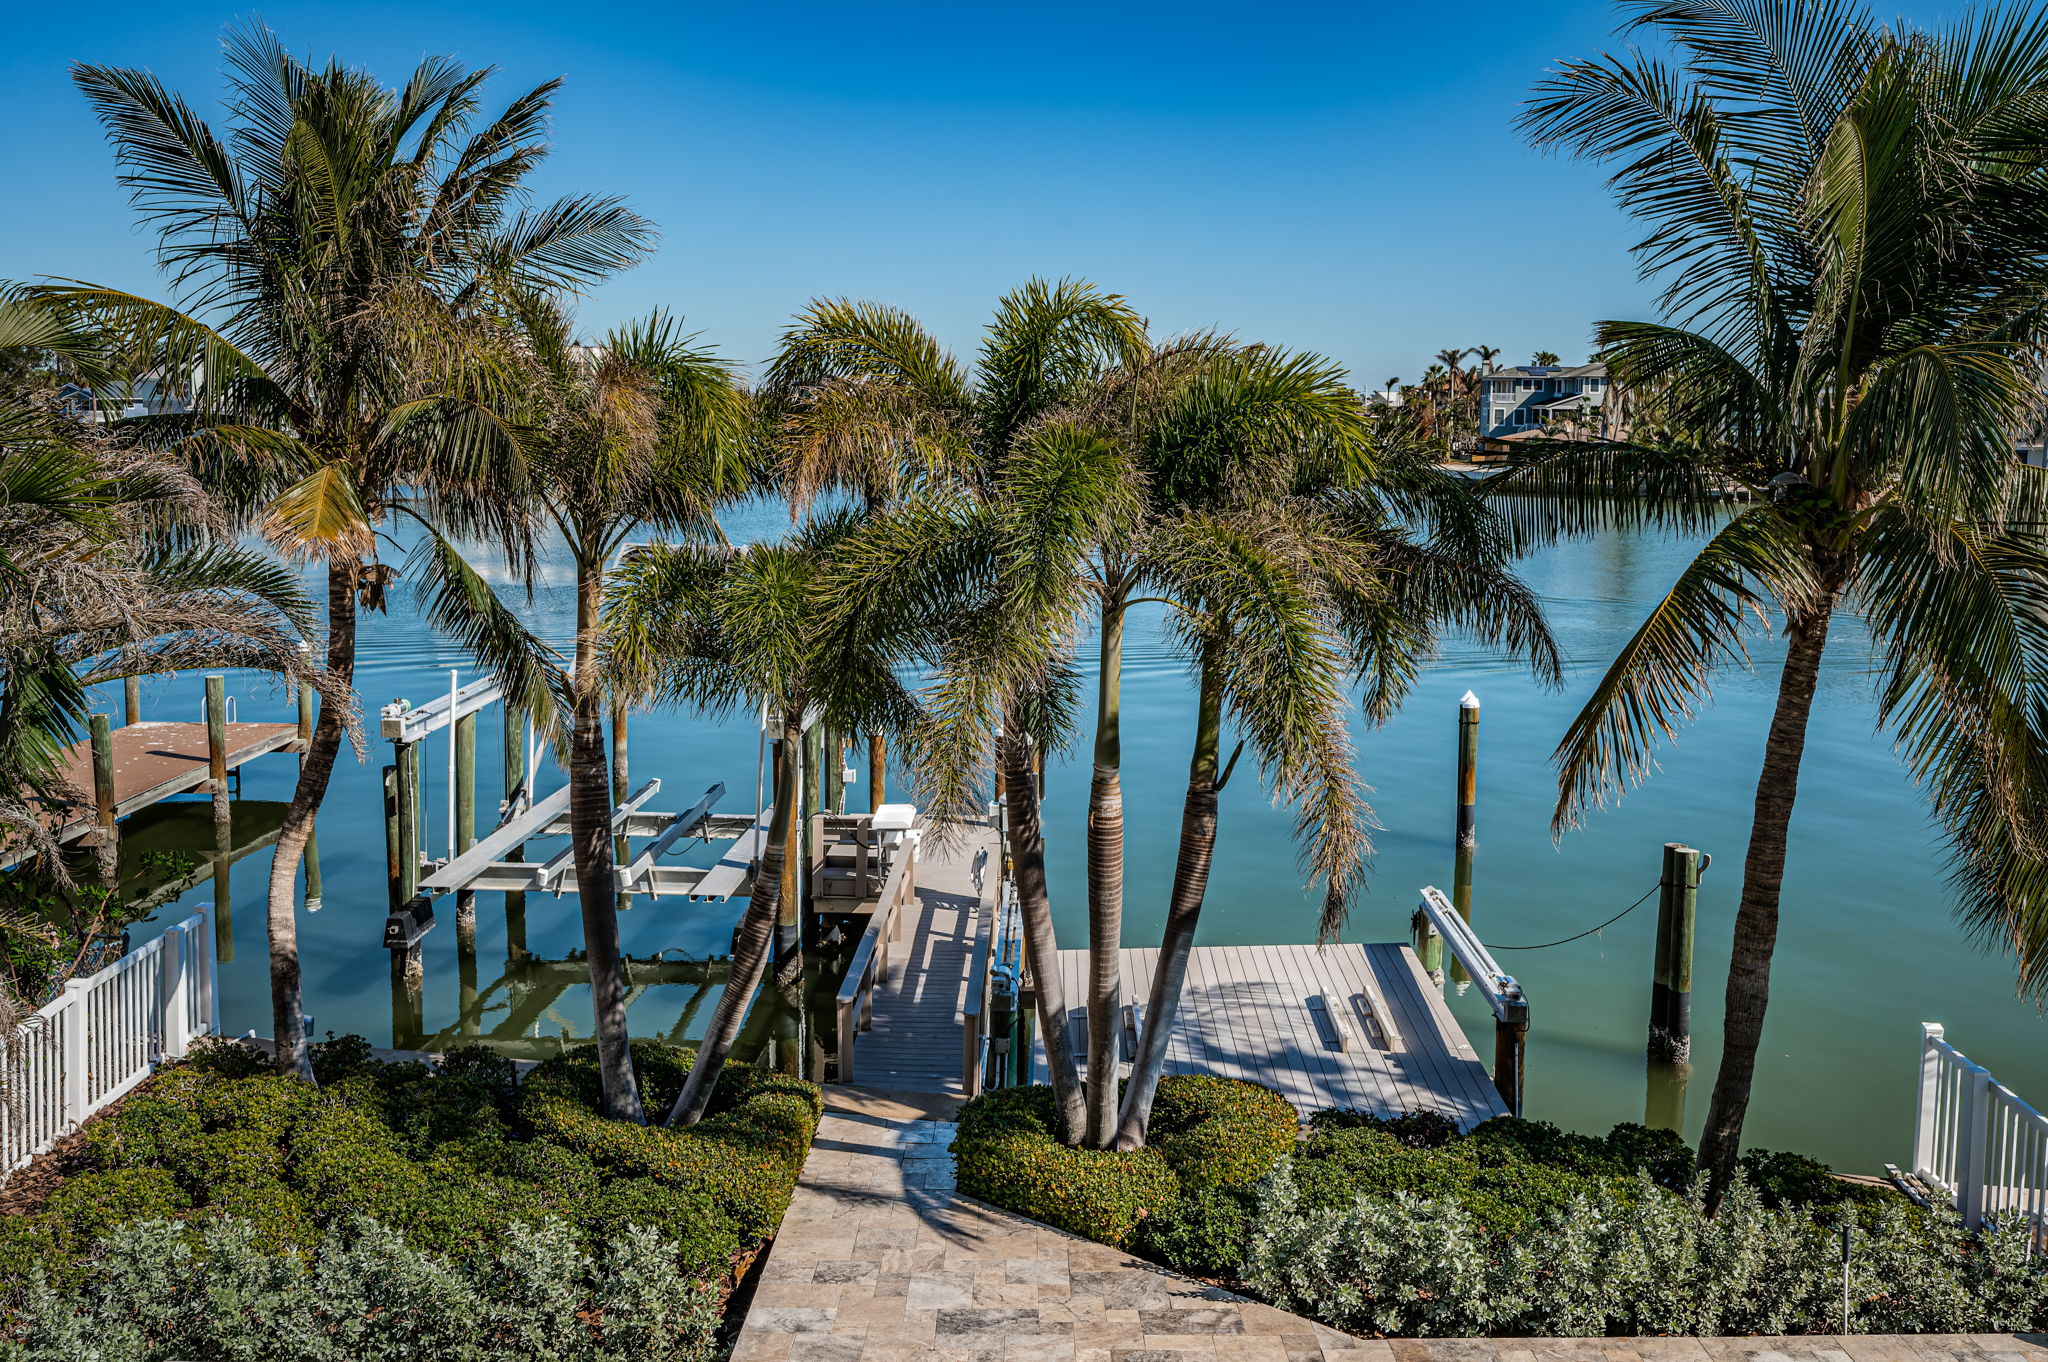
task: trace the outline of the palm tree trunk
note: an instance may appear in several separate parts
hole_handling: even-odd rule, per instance
[[[878,810],[886,800],[886,762],[887,748],[885,736],[879,732],[870,734],[868,752],[870,811]]]
[[[1016,885],[1027,958],[1036,991],[1039,1026],[1060,1125],[1058,1137],[1065,1146],[1079,1145],[1085,1132],[1086,1112],[1076,1061],[1067,1028],[1067,1010],[1045,872],[1043,831],[1026,727],[1019,712],[1006,713],[999,752],[1012,870]]]
[[[1124,618],[1119,594],[1113,590],[1101,613],[1097,718],[1087,837],[1088,870],[1089,950],[1087,1141],[1090,1148],[1109,1148],[1117,1126],[1118,1012],[1121,999],[1120,933],[1123,886],[1124,820],[1120,781],[1120,682]]]
[[[1157,1084],[1163,1072],[1168,1041],[1178,1012],[1212,862],[1218,827],[1218,765],[1222,723],[1222,687],[1218,672],[1217,643],[1204,643],[1199,671],[1197,720],[1174,880],[1137,1053],[1121,1105],[1114,1148],[1126,1150],[1144,1146]]]
[[[1816,608],[1788,628],[1788,646],[1756,796],[1726,990],[1723,1053],[1699,1150],[1698,1166],[1708,1174],[1707,1206],[1715,1212],[1733,1180],[1768,1002],[1770,968],[1778,929],[1780,897],[1788,839],[1808,721],[1835,597],[1831,583]]]
[[[305,1035],[302,978],[296,935],[297,875],[345,735],[346,707],[333,697],[323,698],[273,855],[267,898],[267,922],[275,1062],[279,1072],[309,1083],[314,1081]],[[329,563],[326,673],[339,686],[351,685],[356,642],[358,561],[351,559]],[[228,904],[216,905],[216,913],[226,913]]]
[[[693,1126],[703,1117],[725,1059],[729,1056],[765,971],[773,943],[783,888],[783,867],[787,861],[796,800],[795,761],[786,759],[776,764],[770,831],[736,938],[728,980],[683,1087],[664,1120],[667,1125]],[[801,733],[784,719],[784,750],[792,753]]]
[[[574,701],[569,744],[569,820],[588,970],[590,976],[604,1115],[615,1119],[646,1123],[630,1051],[615,888],[610,777],[604,706],[595,678],[596,666],[590,645],[597,625],[601,576],[594,566],[579,574],[578,635]]]

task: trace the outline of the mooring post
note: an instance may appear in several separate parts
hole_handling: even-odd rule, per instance
[[[1525,1013],[1518,1018],[1496,1019],[1495,1076],[1496,1087],[1510,1115],[1519,1116],[1522,1110],[1525,1053],[1528,1024]]]
[[[319,911],[322,905],[322,881],[316,829],[309,826],[307,840],[303,855],[303,863],[305,882],[306,908],[310,912]]]
[[[420,776],[417,743],[398,742],[394,744],[397,768],[397,839],[399,850],[396,903],[402,905],[412,897],[418,882],[421,841],[420,818]]]
[[[110,716],[95,712],[88,717],[94,791],[99,835],[97,853],[101,874],[111,886],[117,873],[117,797],[115,788]]]
[[[501,740],[504,809],[502,817],[511,817],[518,812],[514,802],[525,798],[523,789],[528,779],[526,767],[526,715],[522,708],[508,700],[504,707]],[[524,891],[507,891],[504,898],[508,957],[519,961],[527,956]],[[517,862],[524,861],[524,846],[511,847],[506,854],[506,861]]]
[[[838,730],[827,727],[824,732],[822,740],[824,755],[822,770],[822,796],[821,811],[835,813],[843,812],[844,802],[844,741]]]
[[[1480,702],[1476,694],[1468,690],[1460,700],[1458,742],[1458,786],[1456,824],[1457,847],[1462,852],[1476,847],[1476,791]]]
[[[1663,849],[1648,1047],[1651,1058],[1678,1064],[1690,1062],[1690,994],[1701,853],[1681,843],[1668,843]]]
[[[452,833],[454,854],[459,855],[469,850],[475,842],[476,715],[472,713],[455,721],[454,729],[455,826]],[[467,930],[473,943],[475,928],[475,891],[465,886],[456,894],[456,923],[458,938]]]
[[[387,892],[390,910],[396,912],[407,899],[402,892],[404,858],[401,827],[398,766],[393,764],[384,766],[382,771],[385,831],[387,851]]]
[[[140,722],[141,707],[140,676],[130,675],[123,678],[124,694],[124,725],[132,725]]]
[[[886,800],[886,738],[880,733],[872,733],[868,738],[869,796],[870,812],[877,811]]]
[[[297,683],[297,737],[302,765],[305,755],[309,750],[315,721],[314,704],[314,690],[306,681],[302,680]],[[301,650],[309,655],[310,649],[302,643]]]
[[[207,675],[204,680],[205,706],[213,816],[216,823],[225,823],[230,817],[228,784],[225,682],[224,675]]]

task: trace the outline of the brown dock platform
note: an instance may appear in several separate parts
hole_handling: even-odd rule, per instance
[[[206,789],[210,780],[207,725],[202,722],[140,722],[114,728],[111,734],[117,819],[176,795]],[[91,743],[82,741],[69,748],[62,767],[67,780],[87,796],[79,806],[45,813],[45,822],[59,841],[73,841],[97,828],[97,813],[91,802],[93,783]],[[299,745],[297,724],[285,723],[231,723],[226,726],[227,767],[231,772],[248,761],[277,751],[296,751]],[[0,869],[21,860],[21,852],[0,846]]]
[[[1414,955],[1405,944],[1196,946],[1168,1050],[1167,1073],[1219,1075],[1261,1083],[1280,1091],[1304,1116],[1327,1107],[1355,1108],[1386,1116],[1434,1109],[1466,1128],[1508,1112],[1486,1069]],[[1122,951],[1123,1001],[1143,1007],[1149,995],[1157,949],[1126,949]],[[1087,951],[1061,950],[1060,958],[1067,1005],[1077,1010],[1086,1003]],[[1343,1011],[1352,1044],[1341,1051],[1308,1000],[1328,996]],[[1393,1026],[1376,1038],[1363,1022],[1357,1003],[1378,994]],[[1043,1074],[1042,1046],[1033,1059],[1036,1072]]]

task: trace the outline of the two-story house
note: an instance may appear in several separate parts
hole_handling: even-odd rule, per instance
[[[1575,366],[1509,366],[1480,374],[1478,428],[1482,437],[1496,439],[1546,428],[1563,427],[1581,438],[1617,438],[1624,410],[1603,363]]]

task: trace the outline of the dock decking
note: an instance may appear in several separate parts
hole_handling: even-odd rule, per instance
[[[210,779],[207,725],[202,722],[140,722],[114,728],[111,734],[117,819],[170,797],[204,788]],[[43,820],[59,841],[72,841],[97,827],[97,813],[91,802],[93,775],[90,742],[79,742],[69,749],[64,760],[64,777],[87,796],[77,807],[47,812]],[[255,758],[281,750],[296,749],[298,726],[288,723],[231,723],[226,726],[227,765],[230,771]],[[0,869],[21,859],[22,851],[0,846]]]
[[[961,1095],[963,1054],[960,1018],[975,944],[989,914],[982,900],[992,895],[1001,870],[995,830],[980,823],[962,830],[947,847],[935,846],[928,831],[919,857],[915,916],[901,924],[901,937],[892,954],[889,974],[874,987],[870,1028],[858,1038],[858,1086],[887,1091]],[[990,852],[981,889],[974,884],[974,864],[978,851]]]
[[[1209,1074],[1251,1080],[1279,1090],[1304,1116],[1322,1107],[1352,1107],[1388,1116],[1424,1109],[1442,1112],[1466,1128],[1507,1111],[1484,1066],[1408,946],[1395,944],[1199,946],[1192,953],[1185,992],[1168,1049],[1167,1072]],[[1123,1002],[1144,1005],[1151,985],[1156,949],[1124,949]],[[1325,994],[1340,1004],[1354,1037],[1348,1052],[1334,1048],[1308,1001]],[[1376,990],[1384,1000],[1396,1034],[1391,1049],[1376,1044],[1363,1025],[1356,1002]],[[1067,1005],[1076,1010],[1086,1003],[1087,951],[1065,949],[1059,953]],[[1043,1072],[1042,1046],[1034,1067]]]

